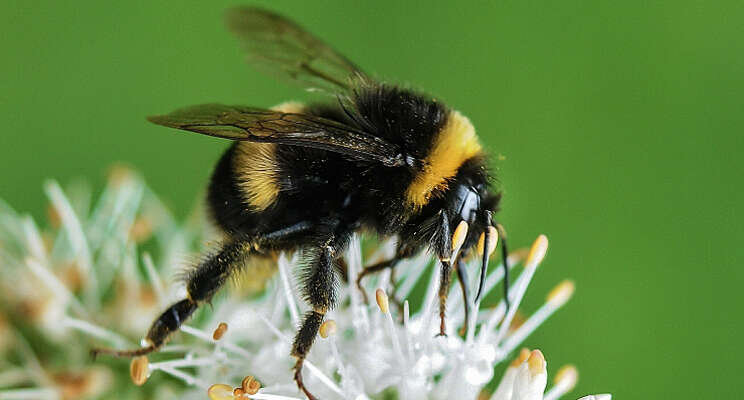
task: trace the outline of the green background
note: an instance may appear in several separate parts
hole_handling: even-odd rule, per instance
[[[543,293],[566,276],[576,280],[577,296],[527,342],[544,350],[552,372],[566,362],[578,365],[582,377],[574,396],[611,391],[618,398],[733,398],[741,369],[742,248],[743,229],[738,208],[744,199],[741,186],[744,115],[744,1],[605,1],[546,2],[514,1],[466,3],[452,2],[417,4],[395,1],[357,2],[262,2],[302,23],[373,74],[427,89],[470,117],[491,153],[506,158],[494,163],[506,192],[501,217],[513,244],[529,244],[538,233],[546,233],[552,242],[548,257],[528,295],[527,307],[537,307]],[[0,123],[0,196],[17,208],[42,217],[45,203],[40,183],[51,176],[65,183],[78,176],[102,185],[106,168],[114,161],[123,161],[141,170],[151,186],[182,216],[197,202],[212,165],[226,144],[208,137],[175,133],[146,123],[144,116],[191,104],[214,101],[268,106],[290,99],[307,99],[307,94],[264,77],[245,65],[237,44],[221,25],[222,10],[236,2],[99,2],[4,2],[0,3]]]

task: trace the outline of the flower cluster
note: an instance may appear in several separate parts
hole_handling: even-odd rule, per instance
[[[86,356],[91,342],[129,349],[166,305],[184,296],[184,287],[170,279],[186,261],[185,255],[199,251],[211,233],[199,214],[180,225],[137,175],[118,168],[96,203],[86,186],[73,186],[64,191],[53,181],[44,186],[50,201],[50,226],[39,228],[30,217],[21,215],[0,201],[0,301],[0,351],[3,361],[0,377],[0,398],[74,398],[102,396],[122,381],[121,362],[91,363]],[[464,314],[463,298],[457,284],[450,290],[447,337],[438,337],[438,275],[431,255],[423,252],[397,266],[393,280],[388,270],[364,280],[364,290],[378,301],[369,305],[353,283],[362,266],[393,255],[394,240],[379,243],[363,263],[362,238],[354,237],[345,255],[348,281],[339,288],[339,306],[330,312],[305,365],[305,382],[312,392],[325,399],[480,399],[507,400],[558,399],[574,388],[579,374],[572,365],[560,368],[547,392],[547,361],[539,350],[518,349],[524,340],[571,297],[575,288],[571,280],[560,283],[547,295],[545,303],[529,316],[523,316],[519,306],[547,251],[547,238],[540,236],[530,249],[513,252],[509,264],[518,275],[511,285],[509,311],[504,301],[487,307],[471,302],[469,319]],[[293,333],[306,307],[299,297],[295,271],[299,266],[300,254],[282,254],[274,273],[256,295],[246,296],[235,290],[215,300],[211,310],[200,314],[157,354],[132,360],[128,373],[136,385],[144,385],[156,375],[175,377],[186,384],[161,383],[170,396],[185,399],[300,399],[290,371],[294,361],[289,355]],[[489,272],[483,293],[491,292],[503,280],[504,270],[500,265]],[[494,366],[507,361],[513,352],[518,352],[499,381],[494,379]],[[51,356],[42,343],[50,343],[58,350]],[[492,395],[483,388],[498,381]],[[477,270],[477,260],[469,261],[468,270]]]

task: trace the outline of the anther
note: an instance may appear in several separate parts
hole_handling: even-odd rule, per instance
[[[517,367],[527,360],[529,357],[531,353],[529,349],[527,348],[522,348],[520,351],[519,355],[510,363],[510,367]]]
[[[556,286],[548,293],[547,298],[547,302],[559,307],[566,303],[572,296],[575,290],[575,285],[573,281],[569,280],[564,280]]]
[[[321,337],[325,339],[326,338],[335,334],[337,329],[337,327],[335,321],[331,319],[329,319],[322,324],[319,329],[319,333]]]
[[[145,241],[151,237],[153,230],[153,224],[151,220],[145,217],[140,217],[135,220],[129,230],[129,235],[132,240],[137,243],[141,243]]]
[[[565,390],[566,392],[570,391],[574,388],[578,381],[578,371],[576,367],[572,365],[565,365],[559,369],[557,373],[554,378],[554,384],[559,385],[565,385],[566,389]]]
[[[260,382],[256,380],[253,376],[246,376],[241,383],[241,387],[245,394],[252,395],[256,394],[261,387]]]
[[[233,396],[234,391],[232,387],[228,385],[224,384],[213,384],[208,388],[207,393],[210,400],[234,400],[234,394]]]
[[[531,374],[535,376],[546,372],[546,361],[541,351],[536,349],[531,352],[527,361],[528,368]]]
[[[227,323],[223,322],[222,321],[214,331],[212,336],[213,340],[217,341],[221,339],[227,331],[228,327]]]
[[[386,314],[389,312],[389,308],[388,297],[384,290],[380,288],[379,287],[376,291],[376,299],[378,306],[382,312]]]
[[[546,254],[548,247],[548,240],[546,236],[541,234],[535,241],[529,251],[526,262],[526,266],[534,263],[539,264],[544,258]]]
[[[108,183],[114,186],[120,186],[129,181],[133,180],[136,175],[132,169],[132,168],[124,164],[115,164],[108,169],[107,176]]]
[[[130,376],[135,385],[140,386],[144,384],[147,381],[149,373],[149,361],[147,356],[140,356],[132,359],[130,366]]]

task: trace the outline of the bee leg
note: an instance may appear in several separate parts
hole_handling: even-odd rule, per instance
[[[403,303],[396,295],[397,287],[396,288],[395,268],[399,261],[408,256],[396,256],[395,258],[377,263],[363,268],[359,275],[357,276],[356,283],[358,289],[362,295],[363,300],[365,304],[369,304],[368,295],[361,284],[361,280],[364,276],[380,272],[386,269],[390,269],[391,271],[389,278],[389,284],[391,289],[389,299],[397,308],[400,316],[402,317],[404,308]]]
[[[337,280],[335,274],[338,254],[342,253],[343,248],[348,240],[349,234],[343,234],[341,238],[336,236],[328,240],[319,248],[317,253],[310,259],[309,266],[304,272],[301,280],[303,284],[303,296],[312,308],[306,315],[294,339],[291,353],[297,360],[294,369],[294,379],[299,389],[311,400],[316,399],[305,386],[302,377],[302,369],[304,361],[308,354],[323,322],[326,312],[334,307],[336,303],[336,288]]]
[[[395,297],[395,268],[399,262],[412,256],[415,252],[413,248],[406,245],[402,245],[397,248],[395,256],[391,259],[382,261],[372,265],[364,267],[357,276],[356,283],[357,288],[362,294],[363,299],[366,304],[368,304],[368,297],[361,283],[362,279],[366,276],[371,274],[380,272],[386,269],[391,269],[390,282],[392,290],[391,295],[392,296],[391,300],[397,305],[399,309],[402,309],[402,302]]]
[[[389,277],[389,284],[391,288],[391,292],[389,298],[391,302],[395,305],[398,310],[399,317],[401,322],[404,317],[404,302],[398,298],[397,293],[396,280],[396,269],[391,267],[391,271]]]
[[[469,280],[467,274],[466,267],[464,261],[463,262],[464,255],[461,254],[456,263],[456,268],[457,275],[463,298],[464,309],[465,315],[464,322],[458,333],[459,335],[464,337],[467,332],[468,327],[470,310],[469,290],[467,284]]]
[[[452,245],[453,241],[450,231],[449,222],[449,218],[446,210],[441,210],[429,223],[436,225],[436,229],[432,238],[431,247],[437,255],[440,265],[439,307],[440,321],[440,333],[436,336],[446,336],[446,324],[445,320],[446,302],[450,282],[451,268]]]
[[[438,336],[447,336],[446,331],[445,312],[446,314],[446,304],[451,278],[451,263],[449,259],[441,259],[440,262],[441,265],[440,270],[439,302],[440,330]]]
[[[120,351],[112,349],[97,348],[90,351],[93,358],[99,354],[108,354],[120,357],[132,357],[144,355],[157,350],[177,331],[184,321],[188,319],[201,304],[209,301],[212,297],[223,285],[228,278],[239,266],[241,261],[252,250],[249,243],[240,241],[226,243],[217,253],[210,256],[187,275],[187,298],[177,302],[164,311],[152,324],[145,339],[148,345],[138,349]]]
[[[309,400],[316,400],[316,398],[312,395],[304,384],[302,374],[302,370],[305,359],[318,333],[319,329],[323,322],[325,314],[324,312],[310,311],[306,315],[300,328],[295,337],[292,350],[292,355],[297,359],[294,369],[294,379],[299,389],[307,396]]]
[[[369,303],[368,296],[361,283],[362,279],[366,276],[372,274],[377,273],[389,268],[393,269],[399,260],[396,256],[395,258],[387,260],[382,261],[372,265],[364,267],[357,276],[356,283],[357,288],[361,292],[364,303],[367,304]]]

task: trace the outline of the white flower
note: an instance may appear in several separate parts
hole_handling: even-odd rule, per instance
[[[130,347],[134,344],[124,335],[142,335],[153,318],[168,304],[183,297],[183,286],[167,284],[208,228],[201,222],[180,226],[135,174],[119,172],[93,207],[89,190],[69,190],[66,195],[55,182],[45,186],[60,226],[55,232],[39,231],[34,222],[0,203],[0,254],[3,288],[8,293],[2,301],[31,304],[33,324],[53,342],[68,343],[78,331],[116,347]],[[513,252],[509,265],[523,264],[520,275],[513,281],[508,312],[503,300],[489,308],[482,308],[480,303],[470,304],[471,316],[466,322],[460,288],[454,284],[448,299],[448,337],[438,337],[438,273],[430,273],[437,267],[428,253],[419,254],[396,267],[396,287],[391,286],[389,270],[368,278],[364,283],[368,295],[375,293],[379,304],[365,304],[354,284],[342,284],[339,293],[339,306],[329,316],[304,366],[305,385],[322,399],[370,399],[391,392],[401,399],[476,399],[493,377],[494,366],[505,361],[537,327],[568,301],[574,290],[573,282],[565,281],[548,294],[546,302],[528,318],[519,317],[518,308],[547,250],[547,239],[540,235],[530,250]],[[132,363],[133,378],[141,385],[151,373],[164,373],[183,380],[189,388],[179,398],[203,399],[208,390],[211,398],[293,399],[301,397],[292,379],[291,341],[302,314],[308,309],[300,299],[295,277],[300,255],[281,255],[276,273],[260,296],[241,297],[235,292],[214,300],[213,309],[182,328],[181,333],[160,351],[156,363],[144,358]],[[563,367],[547,394],[547,364],[540,350],[522,351],[506,370],[491,400],[556,400],[573,388],[578,377],[574,367]],[[377,252],[363,262],[360,237],[354,237],[345,255],[349,282],[354,282],[362,266],[392,255],[396,244],[391,240],[378,245]],[[427,288],[419,307],[413,307],[405,300],[400,312],[387,293],[406,300],[417,285]],[[152,235],[159,258],[156,264],[148,254],[137,255],[137,242]],[[41,377],[30,379],[34,391],[59,394],[59,387]],[[504,278],[501,265],[488,273],[484,293],[490,292]],[[240,386],[247,374],[264,384],[258,391]],[[468,270],[477,272],[478,260],[469,261]],[[14,390],[0,388],[0,398]],[[464,325],[468,328],[463,338],[457,332]],[[26,363],[39,364],[30,355]],[[65,350],[79,351],[80,345]]]

